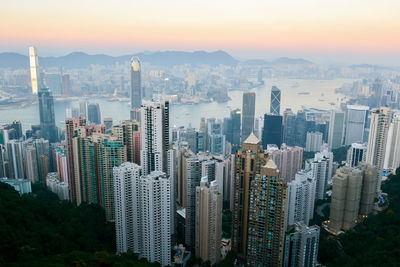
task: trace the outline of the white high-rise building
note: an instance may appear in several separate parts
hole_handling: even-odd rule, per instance
[[[364,138],[365,128],[367,117],[367,115],[369,108],[368,106],[348,105],[347,106],[346,120],[345,137],[345,145],[350,145],[353,143],[362,143]]]
[[[114,167],[114,181],[115,213],[117,252],[124,253],[129,251],[135,253],[151,262],[157,262],[164,266],[171,265],[171,182],[165,173],[159,171],[155,171],[147,175],[141,175],[141,167],[133,163],[126,162],[119,167]]]
[[[400,167],[400,114],[398,114],[398,115],[394,117],[392,122],[389,127],[388,134],[384,164],[383,169],[385,170],[389,170],[393,172],[395,172],[398,167]]]
[[[323,134],[320,132],[307,132],[306,139],[306,146],[305,151],[310,152],[314,152],[319,151],[322,145],[323,141]]]
[[[304,171],[304,170],[297,173],[294,180],[288,183],[288,210],[287,225],[288,229],[291,225],[301,221],[308,225],[311,218],[313,218],[316,185],[316,181],[311,170]]]
[[[330,116],[329,128],[328,139],[328,144],[331,149],[335,149],[341,146],[343,141],[344,125],[344,120],[345,116],[344,112],[337,110],[332,110]]]
[[[325,199],[326,188],[328,183],[332,177],[332,169],[333,157],[333,153],[325,150],[315,154],[314,160],[310,161],[310,166],[314,177],[316,181],[316,189],[315,200],[321,200]]]
[[[37,53],[37,49],[34,47],[29,47],[29,54],[30,66],[31,84],[32,90],[32,94],[37,95],[38,93],[39,85],[39,65]]]
[[[148,174],[154,171],[160,171],[167,172],[167,152],[169,149],[169,102],[167,101],[163,103],[159,102],[149,102],[142,104],[141,111],[141,141],[142,145],[141,154],[141,164],[144,174]]]
[[[357,167],[359,162],[367,160],[366,159],[367,146],[364,142],[364,144],[358,143],[353,143],[349,149],[348,149],[346,161],[346,165],[350,167]]]
[[[376,166],[378,174],[376,188],[376,193],[379,194],[380,192],[383,167],[388,132],[392,114],[391,108],[385,107],[380,107],[372,111],[371,117],[370,130],[368,142],[366,158],[366,162],[372,165]]]

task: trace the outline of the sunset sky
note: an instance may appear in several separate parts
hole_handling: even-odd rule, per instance
[[[56,0],[2,0],[0,6],[0,52],[13,51],[27,54],[27,46],[35,45],[41,55],[61,55],[74,51],[118,55],[149,50],[205,50],[210,51],[222,49],[239,58],[271,58],[281,56],[296,56],[323,61],[379,63],[393,65],[400,61],[400,0],[282,0],[278,1],[266,0],[204,0],[200,1],[190,0],[183,1],[174,0],[162,1],[148,0],[144,1],[130,0]]]

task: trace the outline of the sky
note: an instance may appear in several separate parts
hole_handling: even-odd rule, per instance
[[[400,65],[400,0],[257,0],[162,0],[24,0],[1,0],[0,11],[0,52],[12,51],[27,54],[28,46],[33,45],[37,47],[40,56],[63,55],[70,52],[77,51],[118,55],[144,51],[171,50],[183,50],[187,51],[202,50],[210,51],[225,50],[237,58],[273,58],[282,56],[301,57],[322,62],[364,63],[394,65]]]

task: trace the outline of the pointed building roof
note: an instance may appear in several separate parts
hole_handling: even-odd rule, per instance
[[[274,161],[270,158],[269,158],[266,163],[265,167],[269,169],[276,169],[278,168]]]
[[[251,133],[248,137],[244,142],[244,144],[254,144],[256,145],[262,142],[255,136],[253,132],[251,132]]]

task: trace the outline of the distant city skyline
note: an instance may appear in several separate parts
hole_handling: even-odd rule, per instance
[[[301,57],[322,62],[367,63],[395,65],[400,60],[400,22],[397,18],[400,2],[393,0],[347,1],[287,0],[279,2],[261,2],[253,0],[245,3],[225,0],[216,2],[191,0],[183,2],[175,0],[166,2],[157,1],[129,2],[124,1],[100,2],[91,0],[85,1],[59,1],[55,3],[42,1],[26,2],[5,0],[0,11],[0,22],[7,27],[0,28],[0,51],[13,51],[26,54],[25,47],[33,45],[39,48],[43,56],[64,54],[74,51],[80,51],[118,55],[143,51],[172,50],[183,50],[187,51],[200,50],[214,51],[220,49],[226,51],[239,58],[275,58],[280,56]]]

